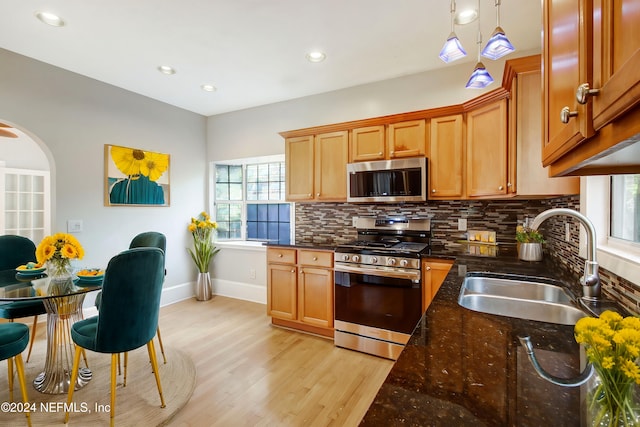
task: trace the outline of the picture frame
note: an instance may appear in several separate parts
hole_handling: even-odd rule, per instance
[[[104,186],[104,206],[147,206],[166,207],[170,206],[170,155],[142,149],[104,144],[104,169],[105,173]]]

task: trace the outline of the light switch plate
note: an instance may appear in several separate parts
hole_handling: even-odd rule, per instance
[[[458,221],[458,230],[461,231],[466,231],[467,229],[467,219],[465,218],[459,218]]]
[[[67,223],[67,232],[72,233],[78,233],[83,231],[83,224],[82,220],[68,220]]]

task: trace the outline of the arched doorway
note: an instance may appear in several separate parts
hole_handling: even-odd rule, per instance
[[[52,221],[51,196],[51,169],[50,154],[43,149],[43,144],[27,132],[7,122],[0,119],[0,174],[0,234],[13,234],[28,237],[37,244],[45,236],[50,234]]]

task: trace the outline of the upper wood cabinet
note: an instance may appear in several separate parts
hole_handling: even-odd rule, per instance
[[[419,120],[388,124],[387,153],[386,157],[390,159],[408,157],[412,157],[425,156],[426,151],[427,135],[426,131],[427,127],[426,120],[423,119]]]
[[[356,128],[351,131],[350,150],[350,161],[355,162],[365,161],[384,160],[386,151],[386,131],[384,125],[379,125],[360,128]]]
[[[429,177],[429,199],[435,200],[440,199],[451,199],[462,198],[464,194],[463,184],[464,160],[464,137],[463,114],[458,114],[449,116],[432,118],[430,125],[429,163],[428,167]]]
[[[640,139],[640,10],[637,6],[637,0],[581,0],[572,2],[561,0],[543,0],[543,39],[544,125],[542,161],[544,165],[551,165],[550,172],[554,176],[570,174],[582,175],[616,173],[637,173],[640,163],[636,156],[615,156],[615,152]]]
[[[507,170],[508,164],[507,153],[507,99],[501,99],[468,112],[466,116],[466,190],[468,198],[507,195]]]
[[[543,50],[544,88],[544,145],[542,155],[543,165],[547,165],[556,160],[593,134],[589,109],[591,104],[584,105],[577,103],[576,90],[581,83],[591,81],[590,52],[592,48],[591,39],[591,11],[586,6],[587,1],[543,0],[543,29],[544,33]]]
[[[346,166],[348,159],[348,131],[339,131],[313,136],[307,136],[287,138],[285,142],[286,186],[286,200],[291,201],[346,201]]]

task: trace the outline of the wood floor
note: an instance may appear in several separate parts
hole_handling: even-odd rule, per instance
[[[160,325],[164,344],[187,351],[196,363],[197,383],[191,400],[168,425],[174,427],[199,426],[357,426],[392,366],[392,361],[335,347],[331,340],[271,326],[264,305],[216,296],[211,301],[199,302],[193,299],[161,308]]]

